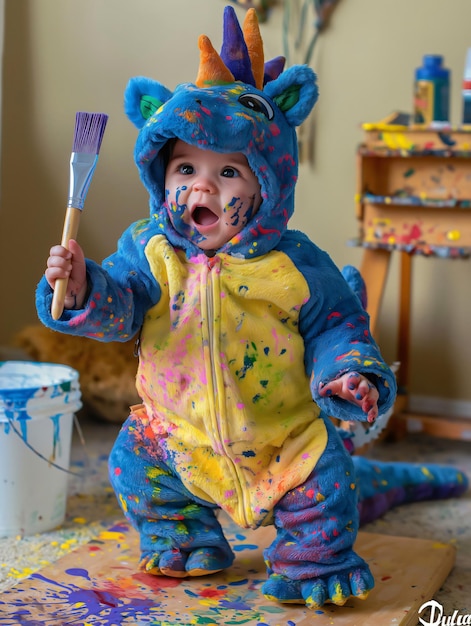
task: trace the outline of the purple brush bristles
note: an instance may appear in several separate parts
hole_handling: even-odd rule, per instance
[[[73,148],[73,152],[77,152],[94,154],[98,154],[100,149],[108,117],[106,114],[100,113],[76,112],[76,118]]]
[[[96,165],[101,144],[108,116],[102,113],[95,113],[77,112],[74,136],[73,149],[70,164],[70,179],[68,207],[73,207],[82,209],[87,191]]]

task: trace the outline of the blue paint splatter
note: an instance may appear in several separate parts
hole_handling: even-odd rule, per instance
[[[80,568],[71,568],[66,570],[65,569],[65,573],[70,575],[73,576],[82,577],[88,580],[92,580],[90,578],[87,570]]]
[[[35,573],[30,577],[47,584],[47,598],[43,598],[42,603],[54,605],[54,609],[47,614],[47,621],[54,620],[54,623],[74,623],[78,620],[82,623],[94,617],[94,623],[104,626],[111,626],[122,623],[125,618],[132,618],[136,624],[141,616],[150,616],[152,610],[162,605],[154,599],[130,597],[120,598],[105,590],[97,589],[83,589],[74,585],[67,585],[59,583],[40,574]],[[31,621],[33,616],[30,608],[26,607],[20,611],[16,611],[20,623],[32,626],[44,623],[35,620]],[[82,576],[85,571],[79,568],[67,570],[69,574]]]
[[[235,552],[239,552],[245,550],[257,550],[258,546],[254,544],[240,544],[232,546],[232,548]]]
[[[238,601],[233,601],[221,600],[221,602],[219,603],[222,608],[226,608],[235,609],[241,611],[251,611],[252,607],[244,602]]]

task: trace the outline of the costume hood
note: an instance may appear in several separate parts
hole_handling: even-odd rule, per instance
[[[281,56],[264,63],[262,42],[255,10],[249,8],[241,30],[233,7],[227,6],[224,12],[223,44],[220,55],[215,51],[209,39],[203,35],[199,37],[200,65],[196,82],[180,84],[172,92],[160,83],[146,77],[133,77],[125,90],[125,111],[131,121],[140,129],[135,148],[135,159],[142,180],[150,195],[151,216],[173,245],[185,249],[188,256],[200,253],[200,249],[173,226],[169,218],[164,184],[165,158],[163,148],[169,139],[176,138],[200,148],[223,152],[243,152],[261,185],[262,205],[243,230],[219,250],[243,258],[258,256],[274,248],[280,239],[294,210],[294,192],[298,168],[296,128],[305,120],[317,100],[318,92],[314,73],[308,66],[295,66],[283,71],[284,60]]]

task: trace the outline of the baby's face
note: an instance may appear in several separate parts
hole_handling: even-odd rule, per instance
[[[260,186],[243,153],[220,153],[208,150],[204,150],[177,140],[167,166],[165,180],[167,209],[174,228],[181,234],[192,241],[203,250],[217,250],[241,231],[258,209],[261,203]]]

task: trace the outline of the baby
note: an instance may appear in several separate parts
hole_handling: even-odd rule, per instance
[[[205,575],[231,566],[234,556],[216,515],[221,508],[243,528],[275,524],[276,538],[264,552],[269,576],[262,589],[264,595],[282,602],[301,602],[314,609],[328,601],[343,605],[351,595],[364,599],[374,584],[368,565],[353,550],[358,528],[357,492],[352,462],[329,417],[372,422],[394,404],[396,383],[369,331],[368,315],[329,257],[303,234],[286,227],[293,211],[297,164],[296,127],[306,118],[318,97],[314,73],[304,65],[283,71],[279,58],[265,65],[255,12],[249,11],[242,31],[231,7],[225,7],[225,40],[219,56],[206,37],[200,38],[201,64],[196,82],[179,85],[173,93],[159,83],[139,76],[127,86],[125,104],[128,116],[140,129],[134,157],[150,196],[150,217],[131,225],[120,238],[117,251],[100,265],[86,259],[77,241],[70,241],[70,250],[54,245],[36,295],[40,320],[53,329],[109,341],[125,341],[138,334],[139,362],[136,383],[143,404],[132,408],[110,455],[110,478],[125,515],[141,534],[141,568],[150,573],[177,577]],[[63,317],[54,322],[49,311],[56,279],[69,278]]]

